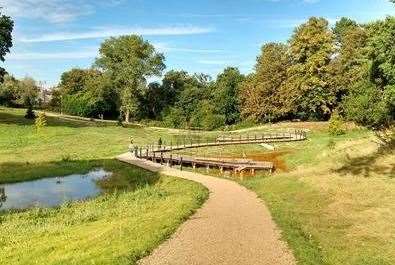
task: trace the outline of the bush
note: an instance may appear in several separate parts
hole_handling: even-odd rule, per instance
[[[37,131],[38,131],[47,126],[47,121],[46,116],[44,112],[40,112],[38,116],[35,121],[35,126]]]
[[[335,136],[342,135],[345,133],[344,124],[343,120],[342,119],[339,114],[335,111],[332,115],[329,121],[329,131],[330,135]]]
[[[35,113],[34,113],[32,105],[29,105],[27,109],[26,113],[24,117],[27,119],[35,119],[36,117]]]
[[[387,125],[391,119],[391,107],[393,111],[393,102],[395,92],[391,93],[391,87],[384,93],[372,83],[367,81],[358,83],[353,89],[349,96],[347,96],[344,102],[344,109],[347,119],[367,127],[377,129]]]
[[[164,116],[163,121],[165,125],[165,126],[175,128],[185,128],[187,123],[185,115],[181,109],[177,108],[172,108],[168,110],[167,110],[165,115]]]

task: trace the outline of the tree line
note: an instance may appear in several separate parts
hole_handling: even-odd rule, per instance
[[[139,36],[132,35],[106,39],[101,45],[98,57],[90,69],[72,69],[62,74],[58,87],[52,91],[52,99],[45,107],[69,114],[90,117],[118,118],[127,121],[153,121],[159,125],[180,128],[194,128],[215,129],[242,123],[274,122],[285,120],[327,120],[335,114],[345,119],[376,129],[388,126],[395,120],[395,50],[392,45],[395,41],[395,18],[391,17],[365,24],[360,24],[348,18],[342,18],[332,28],[324,18],[312,17],[294,30],[293,34],[286,43],[270,43],[263,45],[253,72],[245,76],[235,67],[228,67],[214,79],[204,74],[191,74],[184,71],[170,70],[163,75],[165,58],[163,54],[155,50],[154,46]],[[17,80],[6,74],[0,86],[0,104],[23,106],[37,105],[37,86],[32,79]],[[149,78],[163,76],[161,81],[148,83]]]

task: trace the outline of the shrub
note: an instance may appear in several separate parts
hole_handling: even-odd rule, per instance
[[[350,95],[345,98],[344,107],[346,118],[364,126],[376,129],[385,126],[390,122],[392,113],[394,109],[395,89],[391,86],[384,92],[378,88],[373,83],[364,81],[357,84],[353,87]]]
[[[40,112],[38,115],[38,116],[35,120],[35,126],[37,131],[38,131],[47,126],[47,121],[46,116],[44,112]]]
[[[177,108],[172,108],[168,110],[167,110],[165,114],[163,119],[165,126],[169,127],[178,128],[185,128],[187,123],[185,115],[181,109]]]
[[[27,109],[26,113],[24,117],[27,119],[35,119],[36,117],[35,113],[34,113],[32,105],[29,105]]]
[[[341,135],[345,133],[344,124],[343,120],[342,119],[339,114],[335,111],[332,115],[329,121],[329,131],[330,135],[335,136]]]

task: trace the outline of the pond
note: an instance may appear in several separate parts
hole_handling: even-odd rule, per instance
[[[101,185],[101,182],[106,181],[112,174],[111,172],[107,172],[103,169],[96,169],[84,174],[75,174],[62,177],[48,178],[18,183],[6,184],[0,184],[0,210],[23,209],[34,207],[50,207],[57,206],[69,201],[73,201],[82,200],[95,197],[106,191],[105,185]]]

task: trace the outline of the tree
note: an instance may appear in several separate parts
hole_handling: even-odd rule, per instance
[[[329,22],[323,18],[312,17],[308,21],[297,28],[290,41],[290,53],[292,64],[288,70],[288,78],[286,86],[286,92],[290,100],[288,104],[293,105],[296,114],[302,118],[309,118],[320,119],[328,117],[336,104],[336,96],[330,85],[330,69],[329,65],[335,49],[334,35],[329,28]]]
[[[391,125],[395,118],[395,50],[392,48],[395,41],[395,17],[387,17],[385,20],[372,23],[367,26],[368,33],[367,46],[367,59],[370,67],[368,78],[356,84],[351,93],[346,99],[344,103],[344,107],[347,118],[365,126],[375,129],[380,129]]]
[[[345,115],[347,119],[355,122],[363,126],[374,129],[381,129],[389,125],[394,118],[391,114],[391,108],[394,109],[395,95],[395,89],[392,90],[392,95],[387,95],[382,91],[378,90],[376,85],[367,80],[356,84],[352,89],[350,95],[345,98],[344,103]],[[392,102],[392,108],[391,105],[391,100]]]
[[[10,48],[13,46],[12,41],[12,30],[13,32],[14,23],[10,17],[3,15],[2,16],[0,12],[0,59],[3,63],[5,60],[5,55],[10,52]],[[4,77],[6,73],[5,69],[4,69],[0,67],[0,80],[2,83]]]
[[[86,88],[86,84],[88,80],[97,77],[102,74],[99,71],[91,69],[84,69],[74,68],[69,71],[64,72],[61,76],[61,80],[59,84],[59,87],[63,95],[70,95],[75,94],[82,91]]]
[[[19,84],[19,96],[17,100],[16,101],[22,106],[27,107],[25,118],[30,119],[34,119],[35,115],[33,111],[33,107],[37,104],[39,89],[35,80],[34,79],[29,77],[26,77],[20,81]]]
[[[343,17],[338,21],[337,21],[334,28],[333,27],[333,32],[335,36],[335,38],[338,44],[340,45],[343,43],[343,39],[344,37],[349,31],[354,29],[358,27],[358,26],[357,22],[351,19],[344,17]]]
[[[12,107],[17,105],[17,100],[19,96],[19,81],[14,78],[13,76],[9,75],[5,75],[2,83],[0,83],[0,104],[3,105]]]
[[[247,77],[241,86],[241,105],[243,117],[263,121],[269,121],[278,119],[284,116],[291,111],[291,106],[286,105],[288,95],[284,91],[284,85],[287,79],[287,71],[290,64],[288,53],[288,48],[285,44],[269,43],[262,47],[262,54],[257,59],[257,63],[255,67],[255,73]]]
[[[353,21],[344,18],[337,23],[334,30],[337,34],[340,41],[337,46],[337,52],[335,57],[331,63],[330,73],[332,82],[331,86],[336,94],[337,102],[340,102],[344,96],[348,94],[350,90],[356,83],[369,78],[369,61],[367,57],[367,49],[366,49],[368,37],[367,30]]]
[[[240,72],[237,68],[227,67],[222,73],[218,75],[215,85],[213,97],[216,108],[215,112],[225,117],[225,124],[229,125],[233,124],[239,121],[240,117],[239,98],[239,86],[245,77]]]
[[[163,79],[162,82],[161,90],[162,92],[165,96],[166,100],[165,105],[168,106],[173,106],[177,100],[180,94],[184,89],[186,83],[190,83],[193,82],[193,77],[189,76],[187,72],[183,71],[179,71],[171,70],[165,74]]]
[[[164,90],[162,85],[157,82],[153,82],[148,85],[147,88],[144,99],[144,103],[143,104],[146,109],[145,111],[145,115],[149,118],[155,119],[159,118],[161,113],[167,104],[167,91]]]
[[[156,52],[154,46],[140,37],[135,35],[123,36],[115,38],[111,38],[103,42],[100,49],[100,55],[96,62],[96,66],[104,70],[112,79],[120,97],[120,110],[124,113],[126,122],[129,122],[129,116],[137,117],[139,108],[139,100],[142,96],[143,90],[141,89],[145,86],[147,78],[153,76],[159,76],[165,67],[164,63],[164,56],[160,53]]]

